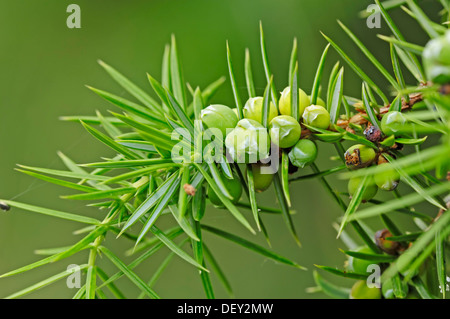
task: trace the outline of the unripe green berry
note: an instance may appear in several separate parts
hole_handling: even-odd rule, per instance
[[[381,293],[380,289],[376,288],[377,287],[370,288],[367,286],[367,282],[364,280],[358,280],[352,287],[350,294],[350,299],[381,299]]]
[[[361,144],[356,144],[347,149],[344,155],[346,166],[351,169],[361,168],[366,167],[372,164],[376,157],[376,153],[374,149],[368,146]]]
[[[302,168],[314,162],[317,156],[317,147],[313,141],[306,139],[300,139],[296,144],[290,151],[288,154],[289,159],[292,165]]]
[[[210,129],[215,128],[219,129],[225,138],[227,129],[231,129],[235,127],[238,121],[238,117],[232,109],[227,106],[218,104],[213,104],[202,110],[200,116],[203,123],[206,127]]]
[[[422,54],[425,71],[428,79],[435,83],[445,84],[450,82],[450,32],[447,31],[445,34],[437,38],[430,40],[426,45]]]
[[[367,274],[371,271],[368,271],[368,267],[374,264],[376,264],[372,261],[356,258],[352,256],[351,255],[348,259],[348,267],[349,271],[354,272],[360,274]],[[355,252],[364,253],[373,253],[373,252],[370,248],[366,246],[363,246],[356,249]]]
[[[263,102],[263,97],[255,97],[247,100],[244,107],[243,112],[244,118],[250,119],[258,122],[262,124]],[[269,124],[271,120],[278,115],[278,112],[276,107],[271,101],[269,104],[269,111],[268,122]]]
[[[237,203],[239,200],[241,196],[242,192],[242,186],[240,181],[238,177],[236,176],[235,175],[233,179],[228,179],[225,175],[221,174],[222,181],[224,182],[225,186],[232,198],[231,201],[233,203]],[[207,190],[208,197],[211,203],[216,206],[223,206],[222,202],[218,196],[210,186],[208,186],[208,192]]]
[[[311,105],[307,107],[306,108],[303,114],[303,122],[308,125],[317,128],[322,129],[326,129],[329,127],[330,123],[330,115],[326,109],[322,106],[318,105]]]
[[[391,111],[383,115],[381,122],[381,130],[382,130],[384,134],[389,135],[397,135],[396,136],[401,134],[402,127],[406,124],[407,121],[405,117],[401,112],[395,111]]]
[[[383,229],[378,231],[375,233],[375,240],[376,244],[380,249],[388,254],[392,255],[396,255],[400,247],[400,243],[395,241],[392,241],[387,239],[385,239],[393,236],[391,232],[387,229]]]
[[[281,95],[278,104],[279,106],[279,110],[282,115],[287,115],[292,116],[291,101],[291,96],[290,87],[286,87],[281,93]],[[299,116],[301,117],[306,107],[310,105],[310,99],[306,93],[301,89],[299,87],[299,95],[298,93],[299,101]]]
[[[376,174],[374,176],[374,180],[376,184],[379,188],[383,190],[390,191],[394,190],[398,185],[399,183],[400,177],[396,170],[392,167],[392,164],[388,163],[384,163],[377,166],[390,167],[389,170],[384,171]]]
[[[373,181],[372,177],[371,177],[366,180],[367,185],[362,195],[362,201],[367,201],[373,198],[376,194],[378,189],[376,185],[372,183],[374,182]],[[363,177],[360,177],[356,176],[358,177],[353,177],[349,180],[348,185],[348,191],[350,195],[351,196],[355,196],[354,195],[360,186],[363,181]]]
[[[270,148],[270,138],[266,128],[262,126],[259,122],[249,119],[243,119],[238,122],[236,127],[226,136],[225,143],[226,147],[233,160],[239,163],[256,163],[257,161],[268,157]]]
[[[272,174],[263,174],[261,170],[261,168],[265,166],[264,164],[251,164],[252,171],[253,175],[254,187],[257,192],[262,192],[266,190],[271,185],[274,175]]]
[[[300,137],[301,133],[301,129],[300,125],[297,120],[290,116],[286,115],[281,115],[274,118],[270,123],[269,128],[269,132],[272,143],[276,144],[281,148],[287,148],[291,147],[297,143]]]

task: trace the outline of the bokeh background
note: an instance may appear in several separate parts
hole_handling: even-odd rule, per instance
[[[358,17],[358,12],[365,9],[372,1],[338,0],[247,0],[95,1],[79,0],[75,2],[81,7],[81,29],[68,29],[66,25],[66,7],[74,1],[51,0],[33,1],[14,1],[0,0],[0,122],[0,198],[10,199],[60,210],[97,216],[104,214],[79,202],[63,201],[58,197],[70,191],[35,180],[14,170],[16,164],[63,169],[56,152],[61,151],[81,163],[98,160],[102,156],[109,156],[113,153],[86,133],[79,124],[62,122],[58,118],[64,115],[94,115],[96,109],[105,114],[110,109],[118,111],[83,86],[87,84],[128,97],[97,63],[98,58],[115,67],[147,91],[151,91],[145,72],[160,78],[163,49],[172,33],[176,35],[186,80],[193,86],[203,87],[227,72],[225,41],[229,40],[242,97],[246,96],[243,73],[244,50],[248,47],[252,55],[253,70],[258,92],[262,94],[265,83],[259,47],[259,21],[263,22],[271,67],[278,90],[287,86],[287,72],[292,41],[295,36],[299,40],[300,86],[308,92],[311,88],[316,67],[326,43],[319,31],[323,31],[344,47],[372,78],[388,92],[388,88],[380,76],[339,28],[336,20],[340,19],[355,32],[384,64],[389,67],[388,45],[377,39],[376,34],[388,34],[384,21],[381,29],[368,29],[365,20]],[[291,192],[296,213],[293,219],[304,247],[298,248],[287,231],[281,217],[272,215],[264,218],[275,251],[308,267],[306,272],[276,264],[254,253],[209,234],[203,236],[228,277],[238,298],[325,298],[323,294],[307,294],[305,289],[314,285],[312,274],[315,264],[342,267],[346,257],[336,249],[345,247],[336,237],[332,224],[342,212],[323,190],[318,181],[307,181],[293,185]],[[43,258],[34,254],[35,249],[65,246],[75,241],[72,232],[81,226],[73,223],[14,209],[6,213],[0,211],[0,274]],[[196,269],[175,258],[155,286],[155,290],[164,298],[203,298],[204,294]],[[86,263],[87,252],[73,257],[14,277],[0,279],[0,298],[64,270],[71,263]],[[252,237],[225,212],[209,207],[205,223],[216,225],[265,246],[263,236]],[[425,37],[408,16],[397,9],[392,13],[410,40],[423,44]],[[31,294],[26,298],[70,298],[75,292],[61,282]],[[139,267],[137,271],[146,281],[169,251],[162,250],[155,257]],[[345,94],[360,96],[360,82],[351,70],[346,66]],[[132,242],[110,236],[105,243],[120,255],[132,246]],[[212,101],[218,103],[234,105],[228,79]],[[336,151],[320,144],[319,166],[326,169],[336,164],[329,159]],[[125,278],[117,282],[128,297],[137,297],[137,290]],[[276,206],[274,194],[270,191],[258,196],[262,204]],[[339,56],[331,49],[325,71],[326,75]],[[218,280],[213,276],[217,297],[228,297]],[[436,14],[436,2],[423,0],[425,11]],[[115,270],[107,261],[100,259],[100,264],[110,275]],[[330,177],[330,182],[337,188],[345,190],[345,183]],[[335,282],[351,286],[351,282],[324,276]]]

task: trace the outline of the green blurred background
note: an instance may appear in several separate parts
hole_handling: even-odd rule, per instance
[[[104,212],[84,207],[84,203],[64,201],[58,197],[69,192],[14,171],[16,164],[63,169],[55,151],[61,151],[81,163],[98,160],[102,156],[111,156],[112,152],[88,135],[79,124],[60,122],[57,117],[64,115],[94,115],[96,109],[106,113],[109,108],[118,111],[83,86],[87,84],[127,97],[125,93],[101,68],[96,61],[101,59],[115,67],[147,91],[151,91],[145,73],[160,77],[161,61],[163,50],[172,33],[176,35],[186,80],[193,86],[203,87],[227,72],[225,41],[229,40],[242,97],[246,96],[243,74],[244,49],[248,47],[252,55],[253,67],[258,93],[262,94],[265,84],[259,47],[259,20],[263,22],[271,67],[279,91],[287,85],[287,71],[293,37],[299,38],[300,84],[307,92],[311,89],[315,68],[326,43],[319,31],[323,32],[345,47],[354,59],[387,91],[380,76],[339,28],[336,19],[340,19],[358,35],[389,68],[388,46],[376,37],[377,33],[388,34],[384,22],[381,29],[368,29],[364,19],[358,18],[358,12],[365,9],[372,1],[338,0],[269,0],[111,1],[75,1],[81,8],[81,29],[67,29],[66,24],[66,8],[72,1],[51,0],[33,1],[12,1],[0,0],[0,37],[2,49],[0,53],[0,146],[0,197],[60,210],[100,217]],[[303,247],[299,249],[288,233],[280,216],[264,217],[275,251],[308,267],[306,272],[280,265],[209,234],[205,234],[205,239],[230,281],[238,298],[324,298],[323,294],[307,294],[304,289],[314,285],[312,273],[314,263],[342,267],[345,257],[336,249],[344,246],[336,237],[332,224],[341,213],[316,180],[293,185],[291,192],[296,213],[294,219]],[[72,234],[80,225],[14,209],[0,215],[0,274],[40,259],[33,253],[35,249],[65,246],[76,240]],[[197,270],[176,258],[154,287],[163,298],[204,298]],[[86,263],[88,253],[81,253],[75,257],[13,277],[0,279],[0,298],[64,270],[71,263]],[[251,237],[224,211],[209,208],[205,221],[264,245],[262,235]],[[70,298],[74,293],[63,281],[27,296],[31,298]],[[423,43],[424,35],[399,9],[393,13],[411,40]],[[163,250],[136,271],[147,280],[168,252]],[[346,67],[345,94],[360,96],[360,82],[348,67]],[[124,250],[132,247],[132,242],[110,236],[105,243],[121,256]],[[214,98],[213,102],[234,105],[228,80]],[[321,144],[319,166],[324,169],[336,165],[328,159],[336,152]],[[137,290],[125,278],[118,282],[128,297],[137,297]],[[258,196],[263,204],[276,205],[273,191]],[[219,282],[213,277],[217,297],[228,297]],[[331,49],[325,75],[339,57]],[[111,275],[114,270],[108,261],[100,259],[100,264]],[[345,190],[345,183],[330,177],[332,184]],[[425,10],[433,12],[435,2],[425,1]],[[350,286],[351,282],[334,280]]]

